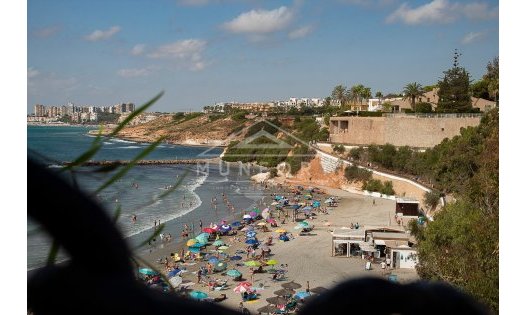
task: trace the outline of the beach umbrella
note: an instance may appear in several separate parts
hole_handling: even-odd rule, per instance
[[[242,275],[239,271],[235,269],[231,269],[226,272],[227,275],[234,278],[238,277]]]
[[[217,262],[214,266],[214,270],[219,272],[224,271],[227,267],[227,263],[223,262]]]
[[[310,292],[318,294],[320,294],[324,292],[328,291],[328,289],[324,287],[316,287],[312,289],[311,288]]]
[[[270,304],[279,305],[287,304],[288,303],[288,299],[278,296],[274,296],[276,297],[267,298],[266,301],[270,303]]]
[[[280,233],[285,233],[288,231],[282,228],[281,228],[276,230],[273,232]]]
[[[302,207],[301,206],[301,205],[296,204],[291,207],[295,210],[296,210]]]
[[[249,238],[253,238],[258,234],[254,231],[249,231],[246,233],[246,237]]]
[[[310,227],[310,223],[306,221],[302,221],[298,223],[298,225],[304,227],[302,228],[306,228]]]
[[[281,289],[274,292],[277,296],[289,296],[294,294],[295,292],[294,290],[290,289]]]
[[[174,276],[176,277],[173,277],[169,279],[169,283],[174,287],[175,287],[179,286],[182,282],[182,277],[178,276]]]
[[[301,288],[301,285],[293,281],[291,282],[287,282],[289,283],[282,284],[282,287],[289,289],[296,289]]]
[[[190,248],[200,248],[206,246],[206,244],[202,243],[196,243],[191,246],[188,247]]]
[[[250,288],[252,287],[252,283],[247,281],[242,281],[244,282],[241,282],[237,285],[240,286],[245,286],[246,288]]]
[[[262,264],[257,261],[251,260],[252,261],[248,261],[244,263],[245,266],[252,267],[258,267]]]
[[[256,212],[252,211],[249,213],[249,214],[251,218],[257,217],[258,214]]]
[[[247,244],[252,245],[260,243],[255,239],[251,238],[252,239],[248,239],[244,242]]]
[[[243,219],[250,219],[253,218],[249,215],[251,214],[245,214],[244,216],[243,214]]]
[[[204,227],[202,231],[208,233],[212,234],[213,233],[217,231],[209,227],[206,227],[205,229]]]
[[[307,206],[302,209],[304,211],[312,211],[313,209],[311,206]]]
[[[188,246],[192,246],[197,243],[199,242],[195,239],[191,239],[187,241],[186,245]]]
[[[177,268],[176,268],[172,270],[167,274],[168,279],[169,278],[176,276],[181,272],[181,270]]]
[[[229,231],[233,228],[229,225],[225,224],[223,225],[221,225],[221,230],[228,231]]]
[[[200,252],[200,248],[198,247],[189,247],[189,251],[193,253],[198,253]]]
[[[225,250],[229,248],[228,246],[224,245],[217,248],[220,250]]]
[[[146,275],[155,275],[159,274],[158,272],[153,270],[149,268],[140,268],[139,271],[139,273]]]
[[[235,256],[230,257],[230,260],[235,261],[243,259],[241,258],[243,257],[237,255]]]
[[[266,264],[269,265],[274,265],[278,264],[278,261],[273,259],[266,261]]]
[[[321,206],[320,201],[314,201],[313,203],[313,207],[320,207]]]
[[[276,223],[276,220],[272,218],[268,219],[267,218],[267,222],[272,223],[270,224]]]
[[[270,304],[269,304],[265,306],[257,309],[258,312],[261,313],[271,314],[279,310],[277,307]]]
[[[209,263],[214,264],[218,262],[219,262],[219,258],[214,256],[208,259],[208,261]]]
[[[207,294],[201,291],[193,291],[191,292],[190,292],[189,296],[194,299],[201,300],[207,298],[208,296]]]
[[[221,246],[225,244],[222,240],[217,240],[215,241],[214,241],[212,245],[215,246]]]
[[[236,293],[243,293],[248,291],[250,290],[249,286],[248,288],[244,286],[239,285],[237,286],[232,290]]]
[[[297,292],[294,296],[295,299],[305,299],[307,297],[311,296],[311,293],[309,292],[303,291],[299,291],[301,292]]]
[[[209,233],[203,232],[199,234],[198,237],[205,237],[207,238],[211,235]]]
[[[205,246],[208,242],[208,238],[206,238],[202,236],[198,236],[197,235],[196,240],[199,242],[191,246],[192,247],[200,247]]]
[[[241,226],[241,222],[237,221],[235,221],[230,224],[232,227],[237,227]]]

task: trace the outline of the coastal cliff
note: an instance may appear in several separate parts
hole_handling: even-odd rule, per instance
[[[217,119],[213,119],[210,115],[203,114],[193,118],[176,120],[173,115],[163,115],[154,120],[142,124],[127,126],[118,133],[118,137],[124,139],[140,142],[153,142],[164,136],[167,143],[185,145],[208,146],[227,146],[231,141],[238,140],[242,135],[235,135],[236,128],[240,128],[244,127],[245,123],[241,121],[237,121],[228,116]],[[108,134],[112,130],[108,128],[103,130],[103,134]],[[98,131],[93,130],[90,134],[96,134]]]

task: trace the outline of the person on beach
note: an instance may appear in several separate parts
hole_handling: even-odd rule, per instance
[[[137,217],[134,213],[131,218],[133,223],[136,223],[137,219]]]
[[[201,231],[202,229],[203,225],[201,220],[199,220],[199,225]]]
[[[202,270],[200,269],[198,269],[197,274],[197,283],[199,284],[201,282]]]

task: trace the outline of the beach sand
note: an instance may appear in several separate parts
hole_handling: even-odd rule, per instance
[[[330,231],[338,227],[347,227],[357,222],[361,225],[390,225],[389,219],[394,215],[395,201],[376,198],[373,206],[373,197],[368,197],[337,189],[317,186],[326,192],[325,196],[315,195],[314,197],[323,201],[326,196],[336,196],[341,198],[338,207],[329,208],[329,214],[320,214],[310,221],[315,227],[311,235],[299,236],[298,231],[293,229],[297,222],[288,222],[279,226],[293,233],[294,239],[288,242],[276,241],[270,247],[272,251],[270,259],[276,259],[279,264],[288,264],[287,280],[275,282],[271,281],[272,275],[267,273],[255,274],[253,280],[253,286],[258,288],[260,296],[257,300],[243,303],[246,308],[252,313],[257,313],[257,309],[268,304],[266,298],[274,296],[273,292],[282,288],[281,284],[293,280],[303,286],[296,291],[305,291],[308,280],[311,289],[319,286],[330,288],[345,280],[367,276],[372,277],[378,277],[386,279],[389,273],[397,275],[399,282],[404,283],[419,280],[415,270],[407,269],[382,270],[379,265],[373,264],[372,270],[365,270],[365,261],[358,257],[331,257],[331,236]],[[211,298],[218,297],[222,294],[226,294],[227,298],[221,305],[237,309],[242,300],[240,294],[232,292],[236,284],[230,277],[215,273],[213,278],[228,279],[229,286],[225,289],[220,291],[211,291],[203,284],[189,285],[189,289],[202,291],[208,293]],[[170,252],[179,252],[181,248],[174,243],[168,243],[163,247],[141,257],[161,269],[165,267],[155,262],[162,257],[170,257]],[[189,272],[183,273],[183,282],[197,282],[195,272],[199,266],[207,263],[203,262],[193,265],[185,266]],[[226,251],[229,255],[233,255],[237,249],[243,249],[247,246],[243,242],[233,242],[233,238],[222,237],[223,241],[232,246]],[[244,266],[235,266],[243,274],[243,278],[250,282],[249,268]],[[270,192],[280,192],[275,186],[267,191],[264,201],[268,206],[271,202]],[[264,240],[270,235],[278,236],[273,232],[258,232],[257,236],[259,240]],[[228,269],[234,266],[234,262],[228,262]],[[245,260],[246,255],[242,255],[243,259],[240,263]],[[331,226],[327,226],[326,222],[331,222]]]

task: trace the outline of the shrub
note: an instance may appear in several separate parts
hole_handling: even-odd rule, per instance
[[[426,205],[432,209],[433,209],[438,205],[440,198],[440,193],[436,191],[429,191],[431,192],[426,192],[424,197],[425,199],[424,201]]]
[[[333,152],[341,154],[345,152],[345,149],[343,145],[339,144],[340,145],[335,145],[333,144],[332,146]]]
[[[380,192],[383,194],[388,195],[395,195],[395,192],[393,188],[393,184],[392,181],[387,181],[383,183],[383,187]]]
[[[350,151],[348,156],[352,158],[354,160],[360,160],[361,155],[363,152],[363,148],[359,147],[360,148],[352,148]]]
[[[420,102],[415,104],[415,112],[418,113],[430,113],[433,111],[432,108],[432,104],[427,102]]]
[[[360,168],[354,165],[350,166],[345,167],[345,177],[349,182],[360,181],[366,181],[370,180],[372,176],[372,172],[365,169]]]
[[[278,173],[278,171],[276,167],[274,167],[270,169],[270,178],[274,178],[277,177]]]

